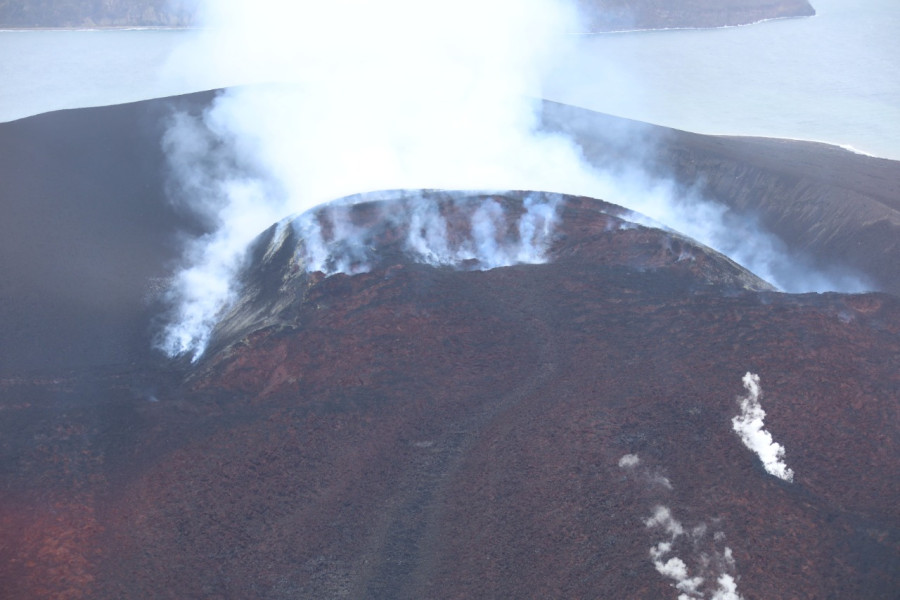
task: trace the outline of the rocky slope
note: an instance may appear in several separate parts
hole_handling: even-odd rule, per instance
[[[247,273],[247,304],[279,302],[273,318],[250,324],[236,312],[239,333],[191,366],[141,364],[2,380],[0,580],[9,597],[108,598],[372,598],[555,597],[706,598],[729,590],[743,598],[892,598],[898,586],[900,536],[897,389],[900,370],[900,299],[886,294],[793,296],[775,293],[736,265],[668,232],[627,225],[617,207],[590,199],[563,197],[545,263],[478,270],[478,265],[428,266],[396,250],[405,233],[377,219],[379,203],[361,205],[351,218],[370,227],[376,245],[368,271],[354,275],[305,273],[296,239],[271,231],[261,238]],[[785,448],[793,482],[772,477],[731,428],[747,371],[760,374],[767,428]],[[430,200],[458,212],[499,201],[510,224],[522,214],[522,194],[476,195]],[[451,232],[467,233],[464,218]]]
[[[843,265],[867,275],[877,288],[900,295],[900,162],[863,156],[831,145],[784,140],[701,135],[619,119],[573,107],[546,102],[543,121],[548,129],[566,132],[580,144],[590,162],[600,165],[636,162],[662,179],[672,179],[687,193],[696,193],[729,207],[736,214],[755,219],[781,239],[790,250],[808,256],[815,265]]]
[[[0,372],[36,369],[56,371],[61,368],[124,362],[149,356],[152,317],[160,308],[151,306],[154,291],[168,277],[179,252],[179,235],[199,232],[202,225],[173,208],[165,198],[165,165],[160,141],[169,100],[51,113],[0,125],[0,197],[3,207],[0,237]],[[200,95],[187,100],[202,104],[212,96]]]
[[[0,126],[0,415],[0,596],[15,598],[394,598],[541,597],[710,598],[733,587],[742,598],[893,598],[900,584],[900,459],[900,300],[894,293],[782,295],[723,257],[675,234],[628,223],[628,212],[600,200],[514,192],[503,194],[396,193],[315,214],[328,252],[317,263],[294,226],[275,226],[259,238],[243,276],[243,291],[200,362],[170,361],[151,352],[153,294],[176,259],[177,235],[204,227],[166,204],[159,136],[170,106],[202,111],[212,94],[50,114]],[[797,239],[817,234],[798,218],[817,207],[806,189],[837,190],[867,210],[823,211],[815,227],[834,228],[848,239],[865,234],[871,218],[890,219],[897,164],[812,145],[696,136],[547,104],[547,127],[577,127],[592,161],[642,160],[651,170],[726,190],[722,202],[756,201]],[[424,265],[412,222],[400,207],[425,206],[442,218],[449,250],[466,246],[478,207],[499,206],[492,234],[498,247],[519,244],[528,201],[553,202],[556,225],[537,247],[542,263],[491,268],[477,251]],[[772,476],[732,429],[747,372],[759,374],[766,428],[783,447],[792,482]],[[348,255],[333,223],[340,216],[364,242]],[[871,266],[895,250],[890,236],[864,248]],[[822,253],[836,234],[808,247]]]

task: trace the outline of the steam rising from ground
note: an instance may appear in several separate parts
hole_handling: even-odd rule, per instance
[[[206,219],[210,233],[188,244],[184,267],[174,278],[168,298],[174,308],[159,345],[167,354],[200,356],[218,316],[236,296],[234,276],[252,239],[271,224],[336,198],[380,189],[531,189],[593,196],[637,210],[713,247],[732,243],[730,255],[744,253],[744,264],[765,278],[773,255],[741,241],[767,239],[757,229],[737,236],[718,210],[702,199],[683,200],[684,194],[664,181],[650,179],[639,167],[616,165],[600,170],[586,165],[579,148],[567,138],[540,129],[540,80],[547,69],[562,68],[571,32],[581,31],[576,10],[566,0],[460,0],[438,3],[409,0],[333,0],[326,2],[275,0],[217,0],[204,3],[201,13],[206,28],[173,59],[172,73],[201,86],[203,81],[255,84],[226,90],[202,115],[175,114],[163,142],[172,170],[171,198]],[[518,249],[488,244],[466,251],[478,253],[484,268],[537,259]],[[445,252],[427,227],[420,248],[423,260],[444,264],[460,259]],[[478,223],[490,224],[494,208],[486,204]],[[307,221],[310,247],[319,234],[312,219]],[[547,214],[535,216],[534,227],[553,225]]]
[[[737,591],[736,565],[731,548],[724,544],[725,534],[721,530],[710,534],[711,527],[702,522],[691,528],[687,528],[673,516],[671,510],[663,505],[656,505],[650,518],[644,520],[644,525],[649,529],[660,532],[665,537],[652,546],[649,552],[650,559],[658,573],[674,581],[673,585],[679,593],[678,600],[743,600]],[[659,473],[651,471],[636,454],[626,454],[619,459],[618,464],[620,468],[649,482],[658,491],[663,490],[659,486]],[[665,479],[665,491],[672,490],[672,485]]]
[[[741,413],[732,419],[732,426],[734,430],[741,438],[745,446],[754,452],[761,460],[765,469],[768,473],[786,481],[792,482],[794,473],[783,461],[785,450],[783,446],[775,442],[771,434],[764,429],[764,421],[766,414],[759,401],[762,394],[758,375],[747,372],[742,380],[744,386],[747,391],[747,395],[739,399],[740,403]]]
[[[644,522],[647,528],[659,530],[666,534],[666,539],[655,544],[650,551],[650,556],[657,571],[662,575],[675,581],[674,586],[679,592],[678,600],[710,599],[715,600],[743,600],[738,593],[734,576],[735,564],[731,548],[727,546],[717,549],[724,539],[724,534],[717,532],[712,536],[712,545],[710,549],[697,555],[693,569],[682,559],[674,555],[676,543],[681,539],[690,540],[692,547],[696,547],[707,537],[708,527],[703,523],[689,530],[685,529],[681,523],[673,517],[669,509],[664,506],[656,506],[652,516]],[[715,583],[709,582],[712,577]]]
[[[212,26],[176,59],[187,77],[230,74],[237,80],[266,83],[229,89],[201,117],[176,116],[164,142],[174,173],[173,198],[210,217],[211,233],[190,247],[187,267],[176,277],[170,298],[178,307],[160,345],[170,354],[201,354],[205,336],[233,295],[232,278],[251,239],[273,222],[337,198],[371,190],[409,188],[551,190],[561,192],[597,192],[596,177],[582,161],[579,150],[563,136],[538,132],[538,91],[541,72],[565,45],[566,32],[577,29],[576,11],[555,0],[461,0],[450,3],[425,3],[408,0],[311,2],[225,0],[204,4],[205,23]],[[481,247],[479,252],[500,252],[496,265],[529,260],[500,248]],[[489,221],[492,208],[486,205],[483,222]]]
[[[464,195],[437,191],[403,191],[364,194],[305,213],[290,222],[302,240],[298,262],[308,271],[316,271],[329,275],[337,273],[355,274],[368,271],[377,259],[374,253],[384,232],[378,224],[390,223],[394,232],[406,232],[399,249],[409,258],[433,266],[465,266],[472,269],[488,269],[519,264],[537,264],[545,262],[562,196],[548,193],[525,193],[519,214],[514,214],[488,193],[475,200]],[[353,204],[362,201],[386,200],[376,207],[374,218],[359,225],[353,215]]]

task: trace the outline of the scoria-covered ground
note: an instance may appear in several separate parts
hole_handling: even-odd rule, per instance
[[[286,295],[278,310],[216,345],[195,364],[146,361],[1,380],[0,587],[8,598],[675,598],[687,588],[694,599],[730,590],[744,598],[894,598],[900,583],[900,538],[897,392],[900,387],[900,300],[886,293],[781,295],[726,259],[670,233],[626,224],[618,207],[583,198],[564,198],[546,263],[481,270],[423,265],[389,251],[364,274],[329,276],[298,271],[290,240],[261,239],[273,249],[246,270],[250,302],[272,302],[271,294]],[[772,477],[731,428],[747,371],[760,375],[767,429],[782,446],[794,481]],[[514,215],[521,194],[493,197]],[[394,240],[387,224],[377,239]]]
[[[0,125],[0,564],[0,598],[436,598],[515,597],[710,598],[733,587],[742,598],[894,598],[899,587],[900,302],[897,289],[899,163],[858,156],[822,145],[696,136],[547,104],[544,120],[550,129],[571,127],[589,160],[600,162],[631,151],[607,133],[627,129],[649,144],[649,169],[702,189],[737,211],[753,212],[788,245],[828,264],[841,257],[887,292],[857,295],[777,293],[726,259],[672,233],[630,225],[627,212],[596,199],[564,198],[542,263],[485,270],[475,261],[436,268],[402,253],[403,221],[378,222],[379,203],[360,204],[349,216],[371,229],[376,256],[368,272],[353,275],[306,272],[294,251],[300,240],[271,230],[262,237],[243,278],[245,289],[198,363],[170,360],[151,349],[161,309],[157,302],[185,235],[198,235],[205,227],[167,203],[160,126],[173,105],[201,111],[213,94],[44,115]],[[769,474],[732,428],[747,372],[759,375],[766,426],[795,476],[790,483]],[[472,207],[491,201],[520,216],[524,194],[468,195]],[[413,195],[417,202],[448,203],[436,193]],[[447,231],[465,237],[467,220],[462,217]]]

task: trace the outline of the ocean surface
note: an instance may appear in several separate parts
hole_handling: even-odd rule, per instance
[[[702,30],[670,30],[587,36],[581,39],[568,68],[552,74],[545,81],[544,97],[616,115],[700,133],[749,135],[814,140],[852,147],[861,152],[900,160],[900,0],[810,0],[818,13],[815,17],[777,20],[747,26]]]
[[[771,21],[748,26],[703,30],[673,30],[576,36],[573,50],[543,80],[543,97],[619,116],[701,133],[767,136],[822,141],[889,158],[900,159],[900,4],[896,0],[814,0],[817,17]],[[226,74],[200,83],[176,78],[168,61],[173,50],[195,33],[181,30],[122,30],[42,31],[0,31],[0,122],[60,109],[120,103],[245,83]]]

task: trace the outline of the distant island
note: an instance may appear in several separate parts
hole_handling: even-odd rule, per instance
[[[814,8],[805,0],[578,0],[586,17],[589,32],[596,32],[681,28],[710,28],[750,24],[771,19],[810,16],[816,15]]]
[[[93,28],[116,27],[188,27],[194,25],[199,0],[0,0],[0,28]]]
[[[603,32],[642,29],[687,28],[704,28],[748,24],[769,19],[815,15],[815,11],[807,0],[577,0],[585,13],[589,32]],[[196,24],[198,0],[66,0],[0,0],[0,28],[85,28],[122,27],[189,27]]]

